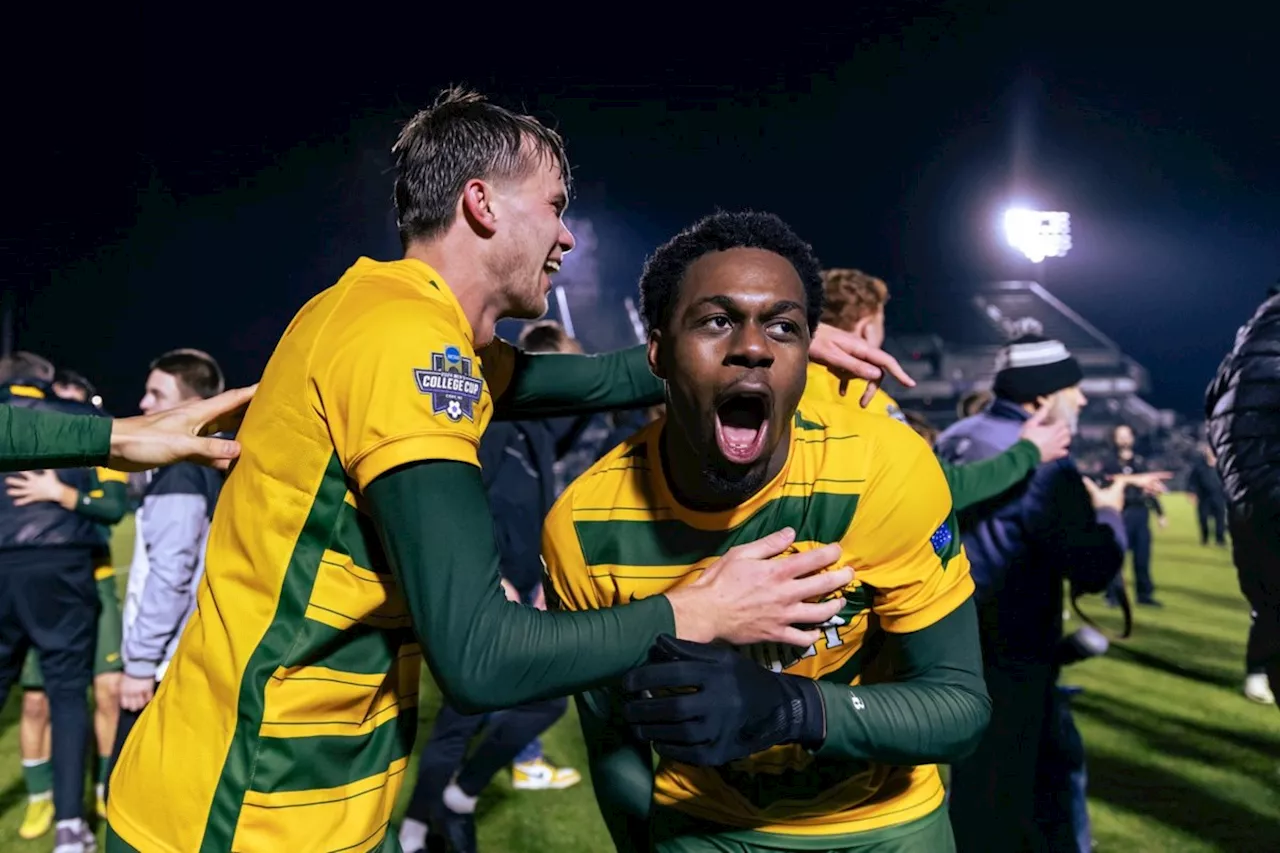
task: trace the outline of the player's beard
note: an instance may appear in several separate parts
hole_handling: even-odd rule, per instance
[[[716,494],[722,497],[725,505],[734,505],[742,503],[753,496],[763,488],[766,482],[770,454],[764,454],[761,459],[749,466],[733,465],[724,460],[710,459],[703,462],[702,475],[705,481]]]
[[[545,253],[537,257],[527,249],[531,242],[526,235],[517,234],[514,240],[490,262],[490,274],[494,281],[499,282],[506,297],[507,307],[503,316],[511,319],[534,320],[545,315],[548,309],[547,293],[543,290],[542,281],[546,259]]]

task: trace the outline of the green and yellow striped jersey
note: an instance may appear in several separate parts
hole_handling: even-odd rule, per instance
[[[769,644],[741,650],[776,671],[852,685],[893,679],[878,653],[886,632],[914,632],[938,621],[970,597],[973,585],[955,524],[947,483],[929,446],[905,424],[852,406],[815,401],[806,396],[793,421],[787,463],[773,481],[737,508],[717,513],[694,512],[675,501],[661,466],[659,444],[665,420],[657,421],[614,450],[567,488],[545,522],[544,542],[549,604],[572,611],[626,604],[693,581],[725,551],[788,526],[796,529],[796,551],[838,541],[843,547],[842,563],[855,569],[855,579],[844,594],[850,604],[825,627],[821,641],[806,650]],[[821,762],[797,745],[785,744],[722,768],[696,767],[662,759],[656,773],[655,802],[724,826],[785,835],[840,835],[908,822],[932,812],[942,803],[943,789],[936,766],[901,767],[865,762]]]

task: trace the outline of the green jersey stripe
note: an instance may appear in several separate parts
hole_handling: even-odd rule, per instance
[[[750,542],[788,526],[796,529],[796,541],[830,543],[839,541],[848,530],[856,511],[859,495],[818,493],[808,496],[774,498],[739,526],[721,531],[695,529],[678,520],[644,521],[619,520],[609,521],[574,521],[586,565],[659,566],[687,566],[707,557],[720,556],[734,546]]]
[[[411,627],[392,629],[381,629],[360,623],[347,630],[339,630],[310,619],[303,619],[298,626],[298,641],[290,656],[279,662],[286,667],[314,666],[356,674],[370,675],[387,673],[395,659],[400,656],[404,647],[417,642]]]
[[[397,716],[379,725],[369,733],[349,736],[327,735],[290,738],[264,737],[259,739],[258,759],[252,782],[252,791],[265,794],[330,789],[350,784],[388,770],[390,763],[410,755],[416,734],[417,714],[413,708],[403,710]],[[317,803],[329,797],[318,793]],[[324,760],[316,761],[315,756],[324,756]]]
[[[260,738],[266,684],[280,664],[298,643],[298,633],[323,553],[332,538],[347,491],[345,474],[336,453],[331,457],[317,489],[310,511],[297,540],[287,568],[273,620],[246,665],[237,699],[239,712],[235,731],[211,802],[201,849],[202,853],[215,853],[231,849],[245,793],[252,785],[259,767]]]
[[[371,518],[361,513],[344,501],[333,537],[329,547],[332,551],[350,556],[356,565],[367,570],[389,575],[388,563],[382,550],[376,530]]]

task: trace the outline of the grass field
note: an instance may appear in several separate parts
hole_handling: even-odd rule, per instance
[[[1076,700],[1077,717],[1089,754],[1091,809],[1098,849],[1104,853],[1264,852],[1280,850],[1280,711],[1248,703],[1241,693],[1244,648],[1249,618],[1225,550],[1200,547],[1190,507],[1183,496],[1169,496],[1170,528],[1155,531],[1154,573],[1164,610],[1139,609],[1134,637],[1102,658],[1067,669],[1063,681],[1084,686],[1086,692]],[[479,801],[480,848],[487,851],[604,851],[610,847],[587,783],[564,792],[514,792],[502,774]],[[51,838],[25,843],[15,837],[25,800],[17,750],[18,701],[14,695],[0,716],[0,850],[16,852],[50,850]],[[543,739],[552,759],[585,769],[585,755],[572,711]],[[132,528],[127,522],[118,531],[117,564],[128,565]],[[421,712],[425,729],[439,704],[434,686],[425,690]],[[1085,604],[1101,623],[1116,620],[1096,599]]]

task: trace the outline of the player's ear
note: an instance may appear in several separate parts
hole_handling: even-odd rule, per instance
[[[485,181],[478,179],[471,179],[464,186],[460,201],[461,214],[474,229],[486,236],[492,235],[496,231],[497,223],[497,216],[494,210],[494,198],[493,187]]]
[[[868,327],[875,320],[874,316],[867,316],[857,321],[854,326],[852,332],[864,341],[868,339],[866,331]]]
[[[654,376],[665,381],[667,377],[662,362],[662,336],[660,330],[652,330],[649,334],[647,345],[647,354],[649,367]]]

